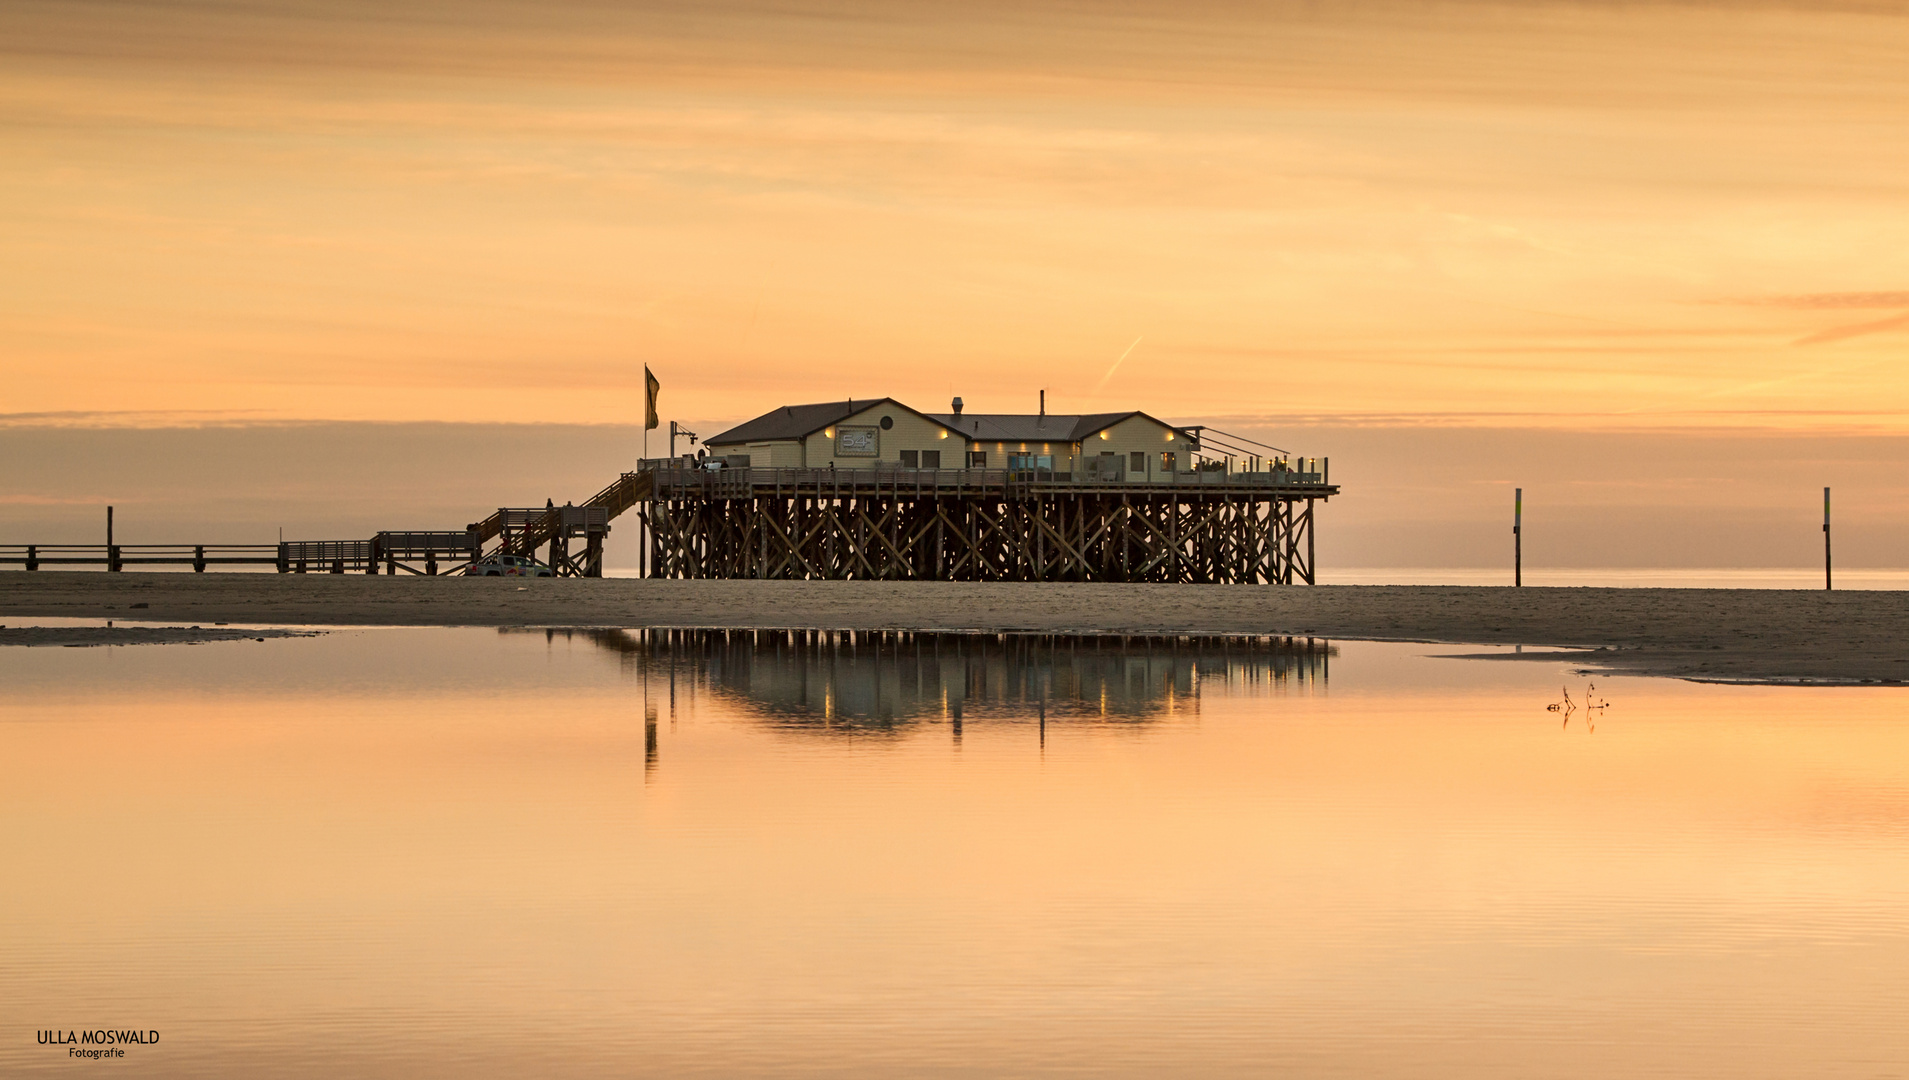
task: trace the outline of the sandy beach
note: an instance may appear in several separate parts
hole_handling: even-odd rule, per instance
[[[178,625],[311,626],[378,625],[515,626],[573,625],[666,628],[733,627],[1114,633],[1271,634],[1598,650],[1576,656],[1586,669],[1701,679],[1783,682],[1909,682],[1909,592],[1349,586],[1278,587],[1086,584],[686,581],[616,579],[498,579],[312,575],[42,572],[0,572],[0,622],[15,630],[37,618],[64,617]],[[146,635],[146,640],[206,640],[204,635]],[[0,633],[0,643],[28,644],[30,635]]]

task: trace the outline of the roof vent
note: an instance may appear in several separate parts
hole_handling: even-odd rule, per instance
[[[953,415],[960,416],[962,412],[964,404],[963,399],[959,396],[955,396],[952,400],[952,407]]]

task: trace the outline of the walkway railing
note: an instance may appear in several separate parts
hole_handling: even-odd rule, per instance
[[[867,468],[745,467],[708,468],[686,464],[680,459],[652,459],[641,462],[642,473],[654,477],[656,497],[744,497],[772,491],[791,495],[800,493],[912,492],[923,495],[1010,494],[1087,489],[1138,493],[1199,487],[1325,495],[1331,491],[1324,458],[1292,462],[1312,467],[1247,472],[1210,469],[1141,475],[1107,467],[1098,459],[1086,459],[1088,466],[1075,471],[1044,469],[932,469],[882,465]]]
[[[175,544],[27,545],[0,545],[0,565],[23,565],[28,571],[53,566],[102,565],[114,572],[124,566],[171,565],[191,566],[195,572],[203,572],[208,566],[257,565],[278,566],[281,560],[281,545],[183,545]]]

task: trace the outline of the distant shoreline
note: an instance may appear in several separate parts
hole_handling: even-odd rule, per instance
[[[1728,682],[1851,684],[1909,684],[1909,592],[1740,589],[1482,587],[1478,586],[1286,586],[943,582],[432,578],[371,576],[0,571],[0,625],[45,617],[266,626],[565,626],[1019,632],[1066,634],[1279,635],[1597,650],[1563,657],[1600,671]]]

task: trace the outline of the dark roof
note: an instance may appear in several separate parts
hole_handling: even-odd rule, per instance
[[[950,413],[934,414],[932,418],[952,428],[962,435],[973,441],[1046,442],[1072,442],[1076,437],[1074,433],[1079,416],[1051,414],[1043,416],[1032,414],[985,414],[964,412],[958,415]]]
[[[960,413],[931,414],[931,418],[948,426],[971,440],[987,442],[1075,442],[1082,441],[1115,424],[1135,416],[1141,416],[1167,427],[1173,427],[1136,410],[1121,412],[1077,415],[1073,414],[994,414]]]
[[[708,446],[800,439],[883,404],[947,425],[945,419],[924,414],[892,398],[880,397],[837,402],[784,406],[704,441]]]
[[[784,406],[744,423],[706,440],[705,445],[733,444],[751,442],[800,439],[888,399],[869,399]]]
[[[970,440],[986,442],[1078,442],[1131,417],[1140,416],[1166,427],[1174,427],[1143,412],[1132,411],[1092,414],[916,414],[943,425]],[[883,403],[911,412],[916,411],[890,397],[783,406],[704,441],[709,446],[801,439]],[[1173,428],[1191,437],[1187,429]]]

